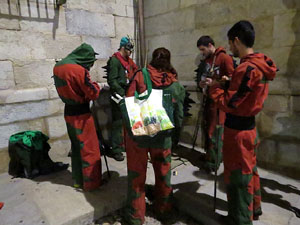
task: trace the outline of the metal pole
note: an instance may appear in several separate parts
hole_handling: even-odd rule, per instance
[[[143,67],[145,66],[145,60],[146,50],[145,52],[146,47],[145,40],[145,32],[144,27],[145,29],[144,20],[144,1],[142,0],[138,0],[138,12],[139,30],[139,37],[140,55],[140,66]]]
[[[220,133],[219,114],[219,109],[217,109],[217,123],[216,130],[217,128],[216,132],[217,140],[216,138],[217,155],[215,161],[215,168],[214,185],[214,212],[216,211],[217,199],[217,187],[218,171],[219,156],[221,149],[219,148],[220,142]]]

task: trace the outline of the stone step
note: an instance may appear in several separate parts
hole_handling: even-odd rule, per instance
[[[33,180],[17,178],[13,179],[7,174],[0,174],[0,201],[4,202],[4,206],[0,212],[0,225],[88,225],[93,224],[94,220],[107,215],[123,207],[126,201],[127,187],[127,181],[126,160],[118,164],[114,163],[112,159],[108,159],[112,176],[111,180],[106,184],[95,191],[89,192],[83,192],[72,187],[73,184],[70,171],[69,170],[45,176],[38,177]],[[104,159],[102,168],[105,168]],[[69,158],[63,161],[68,162]]]
[[[92,225],[94,220],[110,214],[121,208],[125,205],[127,190],[127,174],[126,159],[122,162],[117,162],[109,158],[107,159],[111,170],[112,178],[109,183],[105,185],[98,190],[93,192],[83,192],[72,187],[72,180],[70,170],[45,176],[41,176],[33,180],[23,179],[19,178],[13,179],[7,174],[0,174],[0,202],[4,202],[4,206],[0,211],[0,225]],[[173,163],[171,182],[173,186],[176,207],[181,211],[192,217],[204,225],[220,225],[219,215],[227,215],[225,187],[223,181],[223,169],[221,165],[218,175],[217,208],[216,214],[213,210],[214,176],[206,173],[197,167],[197,151],[193,151],[194,155],[187,157],[175,156],[172,160],[181,162]],[[300,181],[262,169],[258,169],[261,176],[263,205],[262,206],[264,214],[261,216],[260,221],[255,221],[253,225],[293,225],[300,224],[300,219],[290,210],[290,206],[300,209]],[[155,181],[152,165],[149,162],[147,173],[147,184],[153,185]],[[105,167],[104,160],[102,160],[102,167],[105,173]],[[69,157],[63,160],[63,162],[70,162]],[[187,149],[181,149],[185,153],[189,153]],[[186,158],[193,158],[187,162]]]

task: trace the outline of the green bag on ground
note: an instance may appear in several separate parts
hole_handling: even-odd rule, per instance
[[[59,162],[56,163],[51,160],[48,153],[51,148],[47,141],[49,140],[48,136],[39,131],[24,131],[11,135],[9,142],[9,154],[10,158],[9,169],[9,174],[15,177],[20,177],[33,178],[39,175],[48,174],[52,172],[60,171],[68,168],[68,164],[64,164]]]

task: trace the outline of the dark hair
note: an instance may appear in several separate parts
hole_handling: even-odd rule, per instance
[[[215,43],[213,39],[209,36],[201,36],[197,42],[197,47],[202,46],[206,46],[207,48],[209,44],[213,44],[211,45],[215,46]]]
[[[161,72],[166,72],[177,73],[171,64],[170,60],[171,58],[171,54],[169,50],[165,48],[161,47],[154,50],[152,54],[152,59],[150,63],[151,67],[152,66]]]
[[[253,26],[250,22],[245,20],[242,20],[233,25],[233,27],[228,31],[227,35],[229,40],[234,41],[234,40],[237,36],[241,42],[247,47],[249,48],[253,47],[255,39],[255,31]]]

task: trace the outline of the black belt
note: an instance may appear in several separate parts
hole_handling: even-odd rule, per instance
[[[239,130],[251,130],[255,128],[255,117],[253,116],[249,117],[239,116],[233,115],[229,113],[226,113],[226,115],[225,126],[232,129]]]
[[[73,105],[65,104],[64,115],[67,116],[76,116],[84,114],[89,113],[91,112],[89,107],[89,103],[85,103],[83,104]]]

